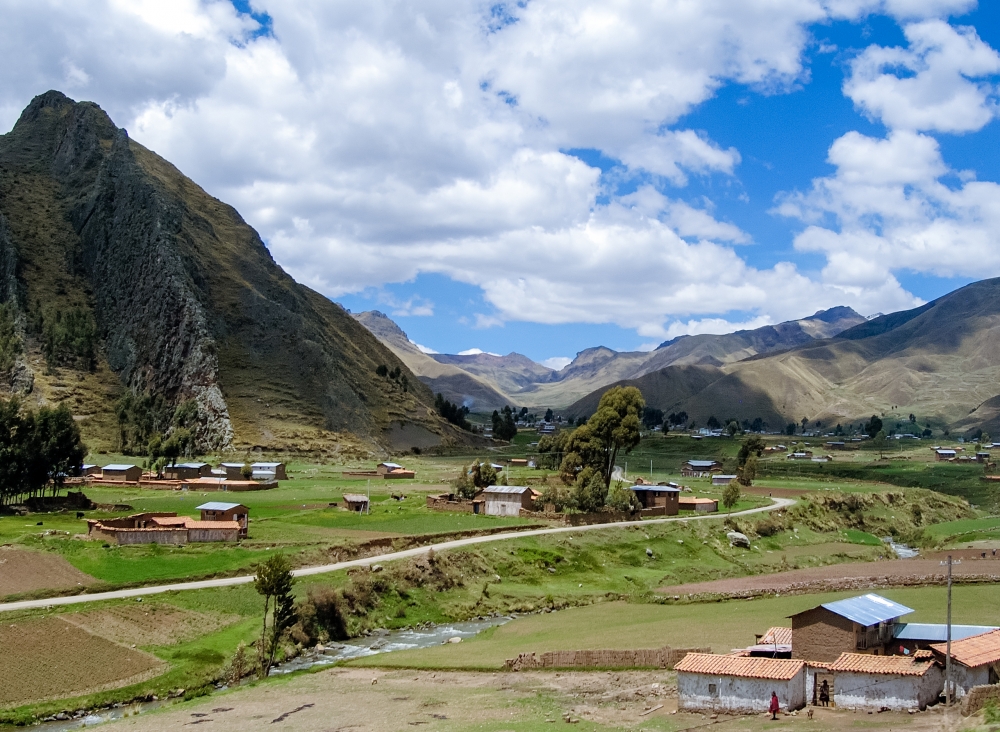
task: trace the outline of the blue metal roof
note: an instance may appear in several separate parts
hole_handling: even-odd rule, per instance
[[[717,464],[717,461],[713,460],[688,460],[687,464],[693,467],[710,467]]]
[[[910,608],[894,602],[874,593],[823,604],[822,607],[841,616],[865,626],[869,626],[896,618],[915,611]]]
[[[898,628],[894,638],[898,640],[907,640],[937,642],[945,642],[947,638],[947,624],[905,623]],[[958,625],[952,624],[952,640],[954,641],[997,630],[995,626]]]
[[[226,511],[242,506],[242,504],[219,502],[208,502],[196,507],[196,510],[221,511]]]

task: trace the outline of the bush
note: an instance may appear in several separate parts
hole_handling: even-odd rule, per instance
[[[627,512],[633,512],[637,510],[641,507],[633,491],[618,481],[610,489],[608,493],[605,505],[610,508],[616,511]]]

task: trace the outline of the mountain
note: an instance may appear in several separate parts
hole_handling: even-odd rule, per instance
[[[13,338],[0,341],[0,366],[6,366],[6,389],[39,402],[64,402],[72,408],[91,448],[114,449],[120,435],[168,415],[180,404],[195,409],[190,419],[201,448],[327,449],[336,446],[337,433],[352,433],[368,444],[400,448],[462,438],[432,411],[432,392],[411,375],[403,363],[337,304],[294,281],[275,263],[257,233],[232,208],[209,195],[167,161],[130,139],[98,106],[51,91],[32,100],[9,134],[0,136],[0,294],[5,304],[0,320],[12,326]],[[116,399],[127,392],[150,399],[145,404],[120,424],[115,414]],[[384,364],[410,376],[409,386],[375,373]]]
[[[697,383],[674,366],[624,382],[639,386],[652,406],[669,411],[683,410],[701,424],[712,414],[719,418],[764,419],[774,428],[804,418],[827,425],[858,422],[877,413],[905,422],[914,413],[918,424],[961,431],[982,427],[996,431],[1000,424],[1000,278],[971,284],[918,308],[873,318],[839,333],[833,338],[809,342],[790,349],[756,356],[710,369]],[[591,413],[603,389],[576,402],[567,413]]]
[[[866,321],[863,317],[848,307],[836,307],[799,320],[721,335],[682,336],[661,344],[656,350],[648,352],[620,352],[601,346],[580,351],[572,362],[557,372],[516,353],[501,356],[485,353],[467,355],[423,354],[387,316],[374,310],[356,315],[381,341],[395,352],[425,383],[451,400],[467,404],[475,411],[488,411],[507,404],[537,408],[564,408],[579,399],[610,384],[640,377],[671,365],[696,366],[718,366],[759,354],[783,350],[817,339],[827,338]],[[429,362],[459,370],[442,371]],[[474,383],[463,379],[461,373],[475,377]]]
[[[496,389],[473,374],[456,366],[440,362],[430,355],[424,353],[411,342],[404,331],[384,313],[374,310],[354,314],[355,318],[398,357],[415,375],[435,393],[440,393],[451,402],[465,405],[476,411],[492,411],[512,402]]]

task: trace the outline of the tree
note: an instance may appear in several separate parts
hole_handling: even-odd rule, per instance
[[[251,480],[253,475],[253,469],[251,464],[247,460],[242,466],[240,470],[241,476],[246,480]]]
[[[872,447],[878,450],[881,458],[883,457],[883,453],[887,446],[887,440],[885,430],[880,430],[872,440]]]
[[[706,425],[708,429],[720,429],[721,425],[718,419],[712,414],[708,419]]]
[[[292,596],[292,588],[293,580],[290,563],[283,554],[275,554],[258,566],[254,582],[254,588],[264,599],[264,609],[259,652],[259,672],[261,678],[266,678],[273,663],[279,641],[284,630],[291,626],[294,620],[294,600]]]
[[[485,462],[475,461],[470,468],[469,473],[473,484],[476,489],[482,489],[497,484],[497,472],[489,462]]]
[[[609,490],[604,504],[616,511],[631,513],[639,509],[640,505],[633,491],[627,487],[623,485],[621,481],[617,481]]]
[[[883,430],[883,422],[878,416],[873,414],[870,420],[864,426],[865,433],[872,437]]]
[[[785,434],[788,436],[794,436],[796,428],[796,423],[789,423],[785,429]]]
[[[800,420],[801,426],[801,428],[803,432],[805,431],[808,425],[808,418],[804,417]]]
[[[492,417],[493,438],[508,441],[513,440],[517,433],[517,427],[515,422],[513,410],[509,406],[505,406],[502,411],[494,411]]]
[[[552,422],[554,418],[553,410],[549,407],[544,414],[544,422]]]
[[[467,431],[471,431],[472,426],[466,418],[469,412],[469,408],[463,405],[454,404],[444,398],[442,394],[438,393],[435,399],[435,407],[439,414],[451,423]]]
[[[738,480],[731,480],[727,485],[722,494],[722,500],[723,506],[727,509],[727,513],[731,513],[731,509],[738,503],[741,497],[741,489]]]
[[[565,430],[561,430],[552,435],[544,435],[539,439],[537,450],[539,454],[538,462],[539,468],[552,470],[559,469],[564,456],[566,443],[571,433],[570,431]]]
[[[591,417],[585,427],[590,431],[590,440],[597,443],[600,456],[600,465],[598,469],[604,480],[605,489],[610,485],[611,477],[617,457],[620,452],[629,453],[641,441],[639,415],[645,405],[642,395],[636,387],[612,387],[602,396],[596,413]]]
[[[51,481],[54,495],[61,488],[66,477],[77,474],[87,451],[81,440],[80,430],[70,411],[63,403],[54,408],[42,407],[37,413],[35,422],[37,449],[38,473]]]
[[[588,467],[581,471],[573,487],[573,503],[575,508],[582,512],[589,513],[598,511],[604,506],[608,491],[601,474],[592,468]]]
[[[662,410],[653,408],[647,406],[642,409],[642,424],[647,429],[652,429],[663,424],[664,419]]]
[[[726,430],[731,438],[741,431],[741,427],[739,423],[735,420],[730,420],[726,426]]]
[[[745,486],[751,486],[757,474],[758,459],[755,455],[751,454],[743,465],[738,470],[738,479],[739,483]]]
[[[389,370],[387,366],[382,364],[377,367],[375,371],[378,376],[384,378],[388,377]]]
[[[766,447],[766,443],[764,442],[763,438],[758,435],[749,435],[743,442],[737,456],[737,463],[739,468],[745,465],[749,457],[753,455],[757,457],[761,457]]]

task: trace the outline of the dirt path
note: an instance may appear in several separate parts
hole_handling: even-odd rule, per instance
[[[878,587],[945,584],[946,580],[946,568],[939,557],[923,559],[907,559],[834,565],[781,572],[772,574],[685,584],[660,588],[658,592],[670,595],[681,596],[710,594],[725,597],[748,597],[780,593],[811,593],[842,590],[867,589]],[[989,581],[1000,581],[1000,554],[994,558],[988,552],[988,559],[964,559],[961,563],[953,565],[953,578],[960,582]]]
[[[536,536],[594,531],[607,531],[636,526],[644,526],[685,521],[700,521],[726,518],[721,514],[706,514],[582,526],[517,531],[470,537],[347,561],[293,570],[293,576],[309,576],[425,555],[430,549],[437,552],[485,543]],[[0,604],[0,612],[136,597],[170,592],[243,585],[253,581],[253,575],[159,585],[106,592]],[[741,516],[772,511],[786,508],[794,504],[794,500],[774,497],[771,505],[733,513],[732,516]]]

